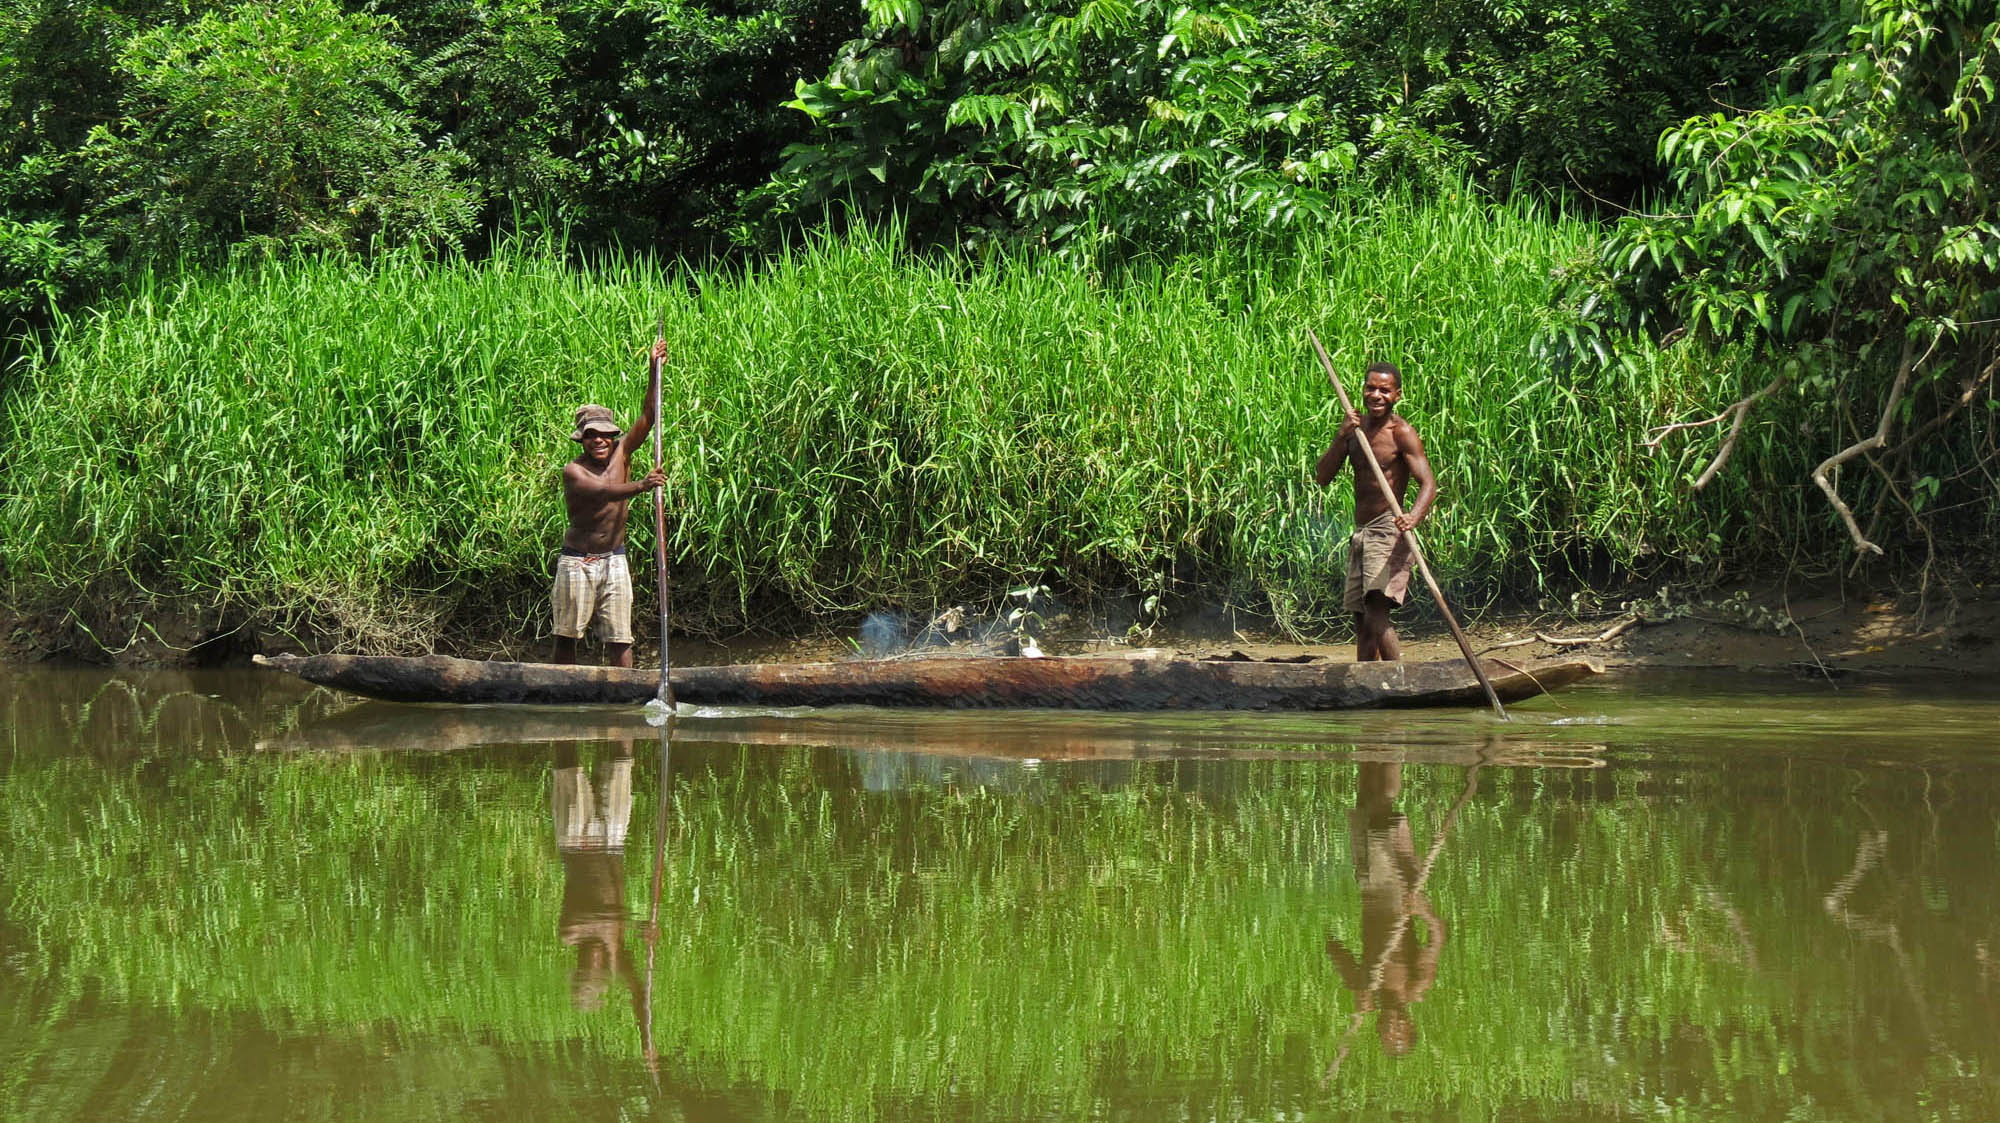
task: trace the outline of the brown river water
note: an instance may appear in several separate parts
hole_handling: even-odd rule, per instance
[[[366,703],[262,671],[123,673],[0,666],[0,1118],[1341,1119],[1351,1118],[1993,1120],[2000,1104],[2000,685],[1958,682],[1844,683],[1672,673],[1612,678],[1520,705],[1506,725],[1473,710],[1328,714],[694,713],[657,732],[633,709],[430,708]]]

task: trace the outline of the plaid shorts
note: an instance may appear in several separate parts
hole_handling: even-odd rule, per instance
[[[594,623],[598,638],[604,643],[629,644],[633,641],[631,624],[632,582],[626,556],[622,553],[581,556],[566,553],[558,559],[552,593],[555,635],[579,640]]]

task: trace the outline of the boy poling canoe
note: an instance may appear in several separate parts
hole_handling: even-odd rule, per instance
[[[1457,622],[1424,558],[1413,524],[1403,518],[1400,501],[1407,479],[1394,486],[1378,461],[1372,442],[1367,439],[1330,358],[1315,332],[1307,328],[1308,338],[1348,417],[1355,420],[1355,428],[1345,429],[1361,463],[1365,463],[1376,486],[1376,492],[1388,505],[1400,543],[1406,542],[1409,555],[1434,597],[1467,665],[1480,685],[1496,715],[1503,720],[1507,719],[1506,711],[1487,673],[1473,653],[1470,642]],[[1357,509],[1359,513],[1360,476],[1357,463]],[[1323,486],[1332,479],[1330,471],[1320,481]],[[1378,633],[1377,655],[1375,661],[1381,661]],[[1358,635],[1357,644],[1365,642],[1365,635]],[[1426,458],[1423,462],[1425,473],[1430,473]],[[1331,456],[1339,446],[1337,442],[1327,455]],[[1383,628],[1387,626],[1386,611],[1382,619]],[[1357,632],[1364,621],[1357,618]],[[1434,482],[1429,495],[1435,498]],[[1421,457],[1421,445],[1419,441],[1416,447]],[[1366,578],[1364,574],[1363,588],[1366,593]],[[1399,385],[1395,397],[1401,397]],[[1364,610],[1368,600],[1364,594]]]
[[[1351,464],[1354,478],[1354,531],[1349,541],[1343,609],[1354,614],[1357,637],[1357,661],[1401,660],[1400,640],[1390,621],[1390,611],[1405,602],[1414,556],[1408,533],[1423,521],[1436,499],[1437,483],[1420,437],[1412,425],[1393,411],[1402,394],[1402,375],[1394,363],[1376,362],[1367,367],[1362,395],[1365,417],[1349,408],[1330,446],[1316,464],[1315,481],[1321,488],[1330,484],[1343,468]],[[1384,493],[1353,440],[1357,433],[1369,444],[1395,499]],[[1395,513],[1412,477],[1419,483],[1418,496],[1406,513]]]

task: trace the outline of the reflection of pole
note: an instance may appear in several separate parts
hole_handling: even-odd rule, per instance
[[[659,727],[660,759],[649,915],[646,931],[647,954],[642,1003],[641,1044],[647,1068],[657,1083],[658,1066],[653,1034],[652,1002],[654,969],[659,933],[659,911],[663,880],[668,806],[671,796],[670,759],[673,713],[669,709],[667,721]]]
[[[1879,865],[1885,856],[1890,839],[1889,830],[1878,829],[1863,836],[1858,847],[1854,866],[1823,899],[1823,906],[1828,915],[1849,929],[1866,937],[1882,941],[1889,949],[1918,1019],[1920,1029],[1935,1050],[1943,1051],[1942,1039],[1934,1030],[1929,1010],[1909,954],[1901,939],[1899,927],[1895,922],[1872,919],[1855,913],[1848,908],[1847,900],[1867,874]]]
[[[1465,787],[1449,809],[1434,838],[1412,886],[1406,891],[1396,922],[1370,968],[1366,994],[1372,994],[1381,987],[1390,954],[1400,944],[1413,914],[1408,899],[1421,894],[1448,835],[1464,807],[1476,790],[1478,772],[1489,761],[1487,750],[1483,745],[1477,759],[1468,772]],[[1337,1052],[1321,1085],[1325,1087],[1335,1079],[1351,1047],[1351,1041],[1366,1016],[1357,995],[1357,1007],[1343,1036]]]

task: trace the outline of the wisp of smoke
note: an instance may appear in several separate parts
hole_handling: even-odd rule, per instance
[[[908,646],[908,639],[903,621],[888,613],[878,611],[869,614],[860,624],[858,640],[862,654],[871,658],[881,658],[899,652]]]

